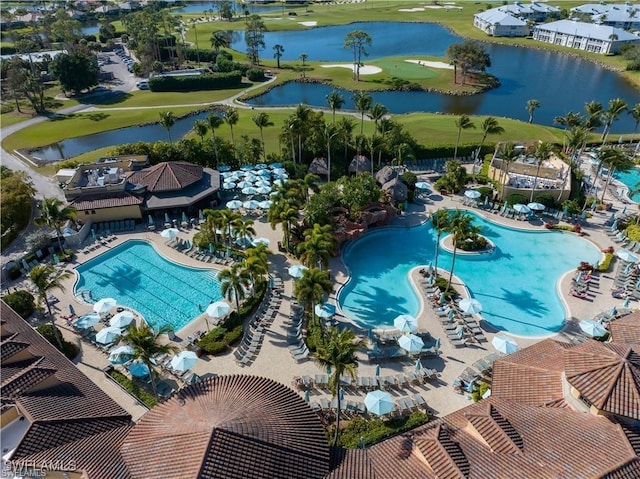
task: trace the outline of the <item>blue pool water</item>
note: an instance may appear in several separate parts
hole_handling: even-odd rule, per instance
[[[584,261],[594,263],[600,259],[599,249],[590,242],[573,234],[548,231],[530,232],[506,228],[473,215],[475,224],[482,228],[481,232],[497,246],[493,253],[478,255],[457,255],[454,272],[467,286],[471,293],[483,306],[482,317],[497,329],[523,336],[538,336],[547,335],[562,328],[566,314],[564,307],[556,291],[557,282],[562,275]],[[391,227],[373,231],[349,245],[344,251],[343,258],[352,278],[339,292],[338,301],[344,313],[365,327],[391,327],[395,317],[400,314],[418,314],[421,304],[407,276],[412,268],[433,262],[435,249],[435,233],[429,221],[420,226],[403,228]],[[450,269],[452,255],[440,249],[438,267]]]
[[[213,270],[191,268],[179,265],[167,260],[157,253],[151,245],[143,241],[131,240],[106,252],[76,268],[79,278],[75,287],[76,291],[91,291],[94,298],[113,297],[121,304],[133,308],[142,314],[149,325],[156,329],[168,325],[176,332],[200,314],[198,304],[205,306],[210,302],[222,299],[220,285]]]
[[[626,172],[621,172],[615,171],[613,175],[616,179],[624,184],[628,187],[630,191],[640,188],[640,168],[634,168]],[[630,195],[630,199],[640,204],[640,192],[639,192],[632,195]]]

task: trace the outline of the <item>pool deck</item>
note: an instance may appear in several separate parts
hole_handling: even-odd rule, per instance
[[[237,364],[232,353],[214,357],[205,357],[192,369],[199,375],[240,373],[268,377],[290,386],[294,377],[307,375],[311,377],[326,372],[310,361],[295,363],[287,347],[287,328],[284,321],[290,316],[294,282],[287,272],[288,267],[297,262],[276,251],[270,258],[271,271],[284,280],[283,302],[271,327],[267,332],[257,358],[250,366],[242,367]],[[470,399],[453,391],[452,384],[463,370],[477,360],[495,351],[490,342],[496,333],[482,323],[488,342],[455,349],[446,339],[442,339],[440,355],[423,359],[423,367],[435,369],[440,373],[437,380],[390,391],[394,397],[404,397],[417,393],[422,394],[431,409],[438,415],[445,415],[469,404]],[[80,369],[131,413],[135,421],[147,411],[106,378],[102,369],[108,366],[107,356],[86,342],[80,342],[79,337],[61,316],[68,314],[68,305],[72,304],[79,315],[91,310],[90,304],[79,304],[72,295],[75,276],[65,282],[66,292],[53,291],[60,301],[54,305],[58,325],[67,339],[81,345],[82,351],[76,363]],[[588,300],[582,300],[569,295],[571,275],[567,273],[560,282],[559,288],[563,298],[571,313],[564,330],[552,337],[567,341],[577,330],[577,320],[592,317],[598,313],[620,305],[622,301],[611,297],[613,278],[608,274],[600,275],[599,286]],[[223,268],[218,265],[204,264],[165,245],[166,240],[157,232],[137,231],[119,235],[116,240],[87,254],[79,253],[75,264],[69,265],[68,270],[129,239],[142,239],[152,242],[162,255],[180,264],[198,267]],[[428,212],[441,208],[469,209],[462,205],[462,196],[444,196],[432,195],[427,204],[410,204],[408,212],[394,220],[394,224],[410,226],[424,222]],[[604,232],[603,224],[612,213],[606,212],[589,219],[586,227],[587,239],[594,242],[600,249],[611,245],[616,246]],[[418,318],[419,328],[428,330],[433,338],[444,337],[444,333],[431,308],[426,304]],[[475,213],[497,223],[529,230],[540,230],[544,226],[505,218],[473,208]],[[187,344],[186,338],[195,332],[208,330],[201,316],[178,332],[173,344],[184,349]],[[382,376],[414,371],[415,360],[395,361],[380,363]],[[273,246],[283,237],[279,225],[274,232],[264,217],[254,221],[257,236],[269,238]],[[346,268],[338,256],[331,260],[330,268],[335,286],[332,302],[340,285],[347,281]],[[375,366],[362,354],[358,374],[362,376],[375,376]],[[346,389],[346,400],[363,401],[365,393]],[[310,397],[313,402],[330,395],[326,390],[312,389]],[[531,345],[541,338],[515,338],[521,347]],[[197,230],[190,229],[179,236],[189,240]],[[339,322],[350,322],[347,318],[338,315]],[[464,287],[459,283],[455,286],[464,294]],[[418,272],[414,269],[413,280],[418,281]],[[20,287],[16,283],[3,286]],[[630,307],[638,307],[637,303],[632,302]]]

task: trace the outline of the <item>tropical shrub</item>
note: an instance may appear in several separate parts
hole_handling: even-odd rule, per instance
[[[486,238],[477,234],[473,234],[459,241],[458,242],[457,248],[464,251],[479,251],[485,249],[489,244]]]
[[[79,353],[79,348],[74,344],[70,342],[65,340],[62,336],[58,329],[58,334],[62,341],[63,348],[60,350],[52,325],[50,324],[45,324],[37,327],[36,329],[41,335],[57,349],[59,350],[70,360],[73,360]]]
[[[443,292],[444,299],[448,301],[455,298],[458,294],[456,290],[451,286],[449,284],[446,278],[442,277],[435,278],[434,284]]]
[[[266,80],[266,78],[263,70],[259,68],[252,68],[247,70],[246,75],[247,79],[254,82],[261,82]]]
[[[183,91],[214,90],[230,88],[241,85],[242,71],[232,71],[212,74],[208,74],[185,76],[158,76],[152,77],[149,81],[149,89],[154,92]]]
[[[115,381],[127,391],[147,406],[147,407],[152,408],[157,404],[157,399],[150,393],[145,390],[117,370],[112,370],[107,374]]]
[[[614,258],[615,257],[613,253],[611,253],[607,252],[603,261],[598,265],[597,270],[600,272],[607,272],[610,268],[612,262]]]
[[[31,316],[35,309],[35,300],[33,295],[29,292],[25,290],[18,290],[6,295],[2,299],[19,315],[24,319],[26,319]]]
[[[357,448],[361,443],[361,438],[366,446],[377,443],[386,438],[427,423],[429,419],[427,415],[421,411],[417,411],[406,417],[387,420],[379,419],[368,419],[361,417],[355,417],[342,431],[339,437],[339,445],[346,448]]]
[[[554,195],[547,193],[541,193],[537,195],[536,194],[535,201],[544,205],[548,208],[556,208],[557,203]]]
[[[512,206],[516,204],[527,204],[528,202],[528,198],[523,195],[519,193],[512,193],[514,194],[509,195],[506,200],[509,205]]]
[[[634,224],[630,224],[626,229],[626,234],[630,241],[640,241],[640,225]]]

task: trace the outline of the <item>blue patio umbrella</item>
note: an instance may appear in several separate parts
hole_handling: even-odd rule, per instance
[[[171,223],[170,217],[169,217],[168,213],[165,213],[164,218],[165,223]]]
[[[118,337],[122,335],[122,332],[120,328],[112,327],[105,327],[99,331],[96,335],[95,339],[97,343],[104,344],[109,344],[114,342]]]
[[[331,365],[327,365],[326,369],[326,373],[329,374],[333,373],[332,372],[332,369]]]
[[[531,212],[531,210],[527,205],[521,204],[515,204],[513,207],[514,210],[520,214],[526,214]]]
[[[618,226],[618,221],[619,220],[615,219],[612,224],[611,226],[611,230],[616,230]]]
[[[415,371],[421,371],[423,368],[422,363],[419,357],[416,361],[415,366]]]
[[[598,200],[596,199],[594,199],[591,206],[591,210],[594,211],[595,211],[595,208],[596,210],[598,204]]]
[[[469,393],[471,393],[474,391],[475,387],[475,380],[473,380],[469,382],[465,388],[465,391]]]
[[[188,223],[188,220],[187,216],[185,212],[182,212],[182,223]]]
[[[53,258],[54,264],[56,264],[56,265],[60,263],[60,259],[58,255],[54,253]]]
[[[432,189],[432,187],[431,183],[422,181],[421,182],[417,182],[415,185],[416,188],[420,190],[428,190]]]
[[[69,304],[69,311],[72,316],[76,316],[76,313],[73,305],[71,304]]]
[[[417,320],[412,316],[407,314],[403,314],[398,316],[394,319],[394,327],[403,332],[412,332],[416,331],[417,327]]]
[[[215,252],[215,248],[213,244],[211,243],[210,242],[208,246],[209,250],[209,253],[212,254]]]
[[[308,389],[304,391],[304,401],[308,403],[310,402],[310,393]]]
[[[563,209],[563,218],[569,217],[568,216],[569,209],[568,205],[565,205]]]
[[[240,167],[240,169],[243,171],[249,171],[253,169],[253,165],[247,164],[245,164]]]
[[[441,343],[441,342],[440,338],[436,338],[434,345],[434,349],[437,351],[439,351]]]
[[[380,416],[389,413],[395,409],[395,403],[389,393],[379,390],[374,390],[366,395],[364,402],[365,406],[370,413]]]
[[[343,401],[344,399],[344,390],[343,388],[339,388],[339,397],[340,401]]]
[[[358,447],[358,448],[363,449],[366,447],[365,440],[363,436],[361,436],[359,440]]]
[[[484,201],[484,205],[485,207],[488,206],[489,202],[489,196],[487,196],[489,195],[485,196]]]
[[[79,317],[75,324],[77,328],[85,329],[94,326],[100,322],[100,315],[96,313],[89,313]]]
[[[399,338],[398,341],[399,346],[404,349],[411,354],[415,354],[419,353],[424,346],[424,342],[421,338],[417,336],[412,334],[407,334],[409,335],[404,335]]]
[[[224,182],[223,185],[223,189],[227,190],[231,190],[236,188],[237,187],[236,183],[232,182]]]
[[[136,361],[131,363],[128,367],[130,374],[135,377],[144,377],[149,375],[150,371],[147,365],[142,362]]]
[[[379,349],[378,344],[376,341],[373,346],[373,347],[372,351],[374,355],[377,355],[379,353]]]
[[[222,165],[218,167],[218,171],[223,172],[227,172],[231,170],[231,167],[227,165]]]
[[[283,164],[278,162],[273,163],[269,164],[269,167],[273,169],[282,168]]]
[[[258,170],[262,170],[267,168],[267,165],[263,163],[259,163],[254,165],[254,169]]]
[[[378,364],[376,364],[375,371],[375,376],[380,376],[380,365]]]
[[[580,220],[585,221],[587,217],[587,213],[586,211],[582,211],[580,215]]]
[[[170,362],[171,368],[175,371],[185,372],[195,366],[198,362],[198,358],[195,352],[191,351],[182,351],[174,356]]]
[[[579,322],[579,328],[583,331],[588,335],[592,337],[599,337],[604,336],[607,332],[603,325],[591,319],[587,319]]]
[[[325,304],[320,304],[316,305],[315,309],[315,313],[317,317],[324,318],[328,318],[332,316],[336,313],[336,306],[332,304],[328,303],[323,303]]]
[[[288,268],[288,274],[294,278],[300,278],[304,275],[304,271],[308,269],[306,266],[300,265],[294,265]]]
[[[91,233],[94,240],[96,239],[96,233],[94,228],[91,228]]]
[[[154,225],[154,221],[151,215],[148,215],[148,224],[149,226],[153,226]]]
[[[625,300],[623,304],[623,308],[628,308],[630,304],[630,298],[628,295],[625,299]]]
[[[132,347],[128,345],[124,345],[111,350],[108,359],[110,363],[115,364],[123,364],[132,359],[134,352]]]
[[[465,196],[471,199],[478,199],[481,195],[481,193],[477,190],[472,190],[474,189],[465,191],[464,196]]]

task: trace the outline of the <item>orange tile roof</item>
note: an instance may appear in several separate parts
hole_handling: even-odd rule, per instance
[[[83,195],[78,197],[71,201],[70,205],[79,211],[94,210],[118,207],[127,206],[139,205],[143,203],[144,199],[142,198],[127,192],[116,192],[106,195]]]
[[[611,322],[609,328],[613,342],[617,342],[640,345],[640,312],[636,312],[615,320]]]
[[[163,162],[151,167],[139,171],[133,172],[128,175],[128,181],[135,185],[146,185],[149,192],[176,191],[184,188],[202,179],[203,175],[203,167],[198,165],[186,162],[177,161],[175,162]]]

